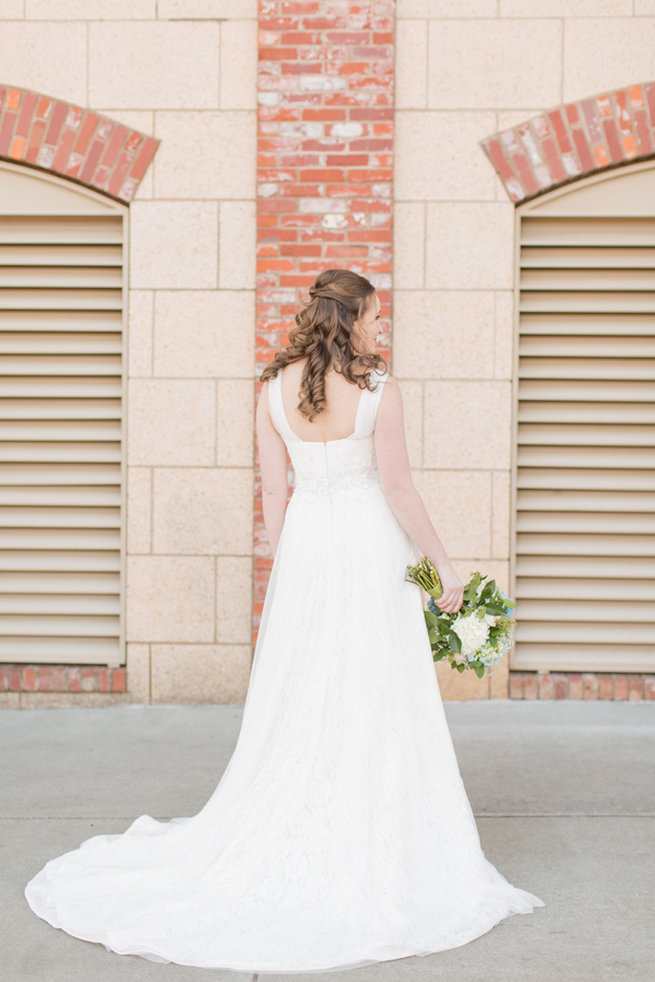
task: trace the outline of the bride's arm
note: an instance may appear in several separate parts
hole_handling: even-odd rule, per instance
[[[385,385],[377,411],[374,437],[377,460],[382,486],[391,508],[402,526],[421,552],[428,557],[438,572],[443,586],[443,595],[437,602],[440,609],[453,612],[459,609],[463,600],[463,586],[430,519],[422,499],[412,480],[406,444],[402,396],[397,382],[390,374]]]
[[[272,555],[275,556],[285,516],[288,494],[288,480],[287,453],[285,443],[273,424],[270,416],[268,402],[268,381],[262,387],[256,411],[256,434],[259,456],[259,462],[262,484],[262,507],[264,523]]]

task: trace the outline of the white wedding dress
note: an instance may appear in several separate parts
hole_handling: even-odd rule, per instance
[[[324,442],[306,442],[291,430],[281,399],[281,371],[269,384],[270,414],[288,449],[296,478],[268,584],[237,744],[217,788],[198,814],[161,822],[143,813],[121,834],[94,835],[75,849],[47,862],[24,888],[28,904],[40,918],[80,939],[101,943],[109,950],[162,962],[259,972],[306,973],[350,968],[460,946],[482,935],[507,916],[545,905],[538,897],[509,883],[485,857],[459,770],[443,708],[424,619],[420,587],[405,580],[406,567],[421,555],[390,509],[376,467],[373,428],[386,374],[372,373],[378,389],[361,391],[354,432],[346,438]]]

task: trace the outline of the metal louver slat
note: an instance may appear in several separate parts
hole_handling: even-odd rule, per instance
[[[626,469],[622,472],[617,469],[589,468],[585,470],[569,467],[560,469],[544,467],[539,468],[523,466],[517,474],[516,488],[552,490],[556,492],[564,489],[594,492],[600,490],[604,491],[615,490],[622,492],[626,489],[637,491],[650,491],[653,487],[655,474],[651,469],[637,470]]]
[[[1,547],[10,550],[31,550],[39,553],[47,551],[66,550],[70,553],[73,550],[88,550],[117,549],[119,545],[119,536],[114,528],[97,528],[90,530],[87,526],[73,528],[65,524],[61,526],[52,524],[48,526],[3,528],[0,534]],[[53,516],[53,521],[58,521],[58,516]]]
[[[653,387],[652,382],[624,381],[611,378],[600,381],[558,379],[558,384],[554,387],[550,379],[531,379],[519,381],[519,407],[532,400],[560,402],[565,400],[583,402],[591,401],[616,402],[652,402]]]
[[[93,528],[120,528],[119,515],[116,507],[85,506],[68,507],[58,503],[57,518],[58,528],[86,529]],[[47,529],[52,527],[52,507],[53,501],[42,507],[4,507],[0,506],[0,522],[3,528],[13,528]]]
[[[44,419],[46,415],[51,420],[66,419],[64,420],[95,419],[105,420],[112,419],[120,419],[121,413],[120,404],[115,400],[97,398],[92,403],[82,398],[77,399],[53,398],[47,399],[31,398],[28,403],[25,399],[7,398],[2,400],[2,406],[3,418],[7,420],[21,420]]]
[[[22,266],[61,267],[70,266],[79,268],[92,266],[115,267],[120,270],[122,266],[122,250],[120,244],[112,245],[95,244],[93,249],[88,249],[88,244],[68,244],[63,243],[41,244],[15,242],[11,244],[0,243],[0,267]]]
[[[120,443],[104,444],[94,442],[70,441],[40,441],[36,440],[26,441],[16,444],[0,444],[0,461],[21,462],[33,461],[38,462],[56,462],[63,461],[84,463],[89,462],[106,462],[113,461],[120,464]]]
[[[558,357],[524,357],[521,361],[519,378],[594,380],[602,379],[621,380],[631,379],[655,381],[655,359],[637,358],[596,358],[591,351],[588,358]]]
[[[532,533],[550,532],[559,533],[593,533],[599,536],[606,534],[608,529],[612,528],[612,534],[622,533],[642,535],[645,527],[655,536],[655,514],[646,514],[638,511],[625,513],[617,510],[612,512],[553,509],[546,511],[522,511],[517,517],[517,531]]]
[[[559,215],[554,218],[531,215],[523,220],[521,232],[521,246],[548,246],[559,248],[566,246],[590,246],[601,249],[607,246],[655,247],[655,228],[652,217],[609,217],[586,215],[579,217],[570,217]]]
[[[605,672],[617,671],[626,672],[640,672],[648,669],[643,668],[651,663],[653,656],[652,643],[640,644],[631,639],[630,642],[592,643],[588,639],[571,642],[560,640],[554,643],[546,642],[534,642],[522,637],[519,641],[517,631],[517,648],[520,643],[522,665],[513,667],[548,666],[548,670],[557,671],[577,670]]]
[[[609,424],[626,423],[655,425],[655,403],[637,402],[623,404],[616,402],[610,405],[604,402],[564,402],[529,401],[525,399],[521,404],[518,415],[519,424],[529,422],[571,423],[576,424],[584,423]]]
[[[521,277],[521,289],[527,291],[542,291],[551,290],[557,294],[567,291],[648,291],[651,282],[653,267],[633,269],[625,266],[612,269],[607,261],[602,268],[591,269],[587,268],[576,269],[564,268],[524,268]]]
[[[80,610],[81,602],[70,616],[66,615],[70,604],[52,604],[52,597],[50,601],[53,608],[51,613],[30,613],[28,617],[17,614],[9,616],[0,614],[0,634],[18,637],[51,637],[70,638],[83,636],[91,638],[95,636],[109,638],[115,634],[115,616],[104,616],[100,613],[97,602],[90,616],[86,616]]]
[[[118,595],[119,579],[117,573],[92,572],[88,570],[77,573],[61,572],[56,582],[46,574],[35,571],[14,571],[10,572],[0,572],[0,589],[4,597],[5,609],[14,602],[12,595],[74,594],[81,599],[88,594],[108,595],[108,600],[114,602]]]
[[[75,551],[69,547],[56,550],[0,549],[0,571],[8,575],[29,572],[45,575],[57,574],[51,578],[55,588],[69,572],[77,574],[87,571],[92,573],[101,572],[115,572],[120,570],[120,559],[114,547],[100,551],[94,551],[89,547]]]
[[[80,637],[70,635],[63,637],[52,636],[48,634],[41,636],[13,635],[3,632],[0,636],[0,662],[15,662],[81,664],[115,664],[116,654],[116,637],[103,637],[91,635]]]
[[[628,337],[640,335],[652,337],[652,318],[646,314],[630,314],[600,311],[592,314],[578,313],[571,315],[561,312],[554,313],[547,311],[536,313],[524,313],[521,319],[521,332],[519,342],[523,343],[530,335],[546,335],[554,334],[561,337],[565,335],[590,335],[596,338],[605,335],[624,336]]]
[[[569,425],[554,423],[519,424],[519,438],[522,444],[545,446],[551,445],[564,446],[603,446],[611,445],[617,447],[624,446],[655,447],[655,427],[644,424],[634,426],[578,424],[572,421]]]
[[[64,419],[52,420],[42,420],[37,428],[35,421],[31,420],[17,420],[6,424],[4,439],[9,445],[11,441],[28,441],[37,438],[41,440],[75,442],[83,440],[97,442],[116,441],[117,434],[116,427],[116,420],[108,419],[83,420],[77,419],[70,421]]]
[[[67,491],[70,486],[90,486],[95,499],[97,486],[104,485],[116,489],[119,470],[116,464],[67,463],[45,463],[30,461],[26,463],[5,463],[0,470],[0,492],[7,488],[29,485],[45,489],[48,494],[54,489],[56,493],[61,490]]]
[[[609,532],[603,535],[589,535],[569,533],[518,533],[516,537],[516,554],[541,555],[578,556],[582,555],[587,557],[600,556],[612,557],[617,556],[638,556],[651,557],[655,555],[655,535],[635,534],[624,534]]]
[[[124,630],[122,576],[123,508],[123,293],[123,208],[99,196],[84,203],[90,214],[0,215],[0,461],[0,660],[8,662],[124,664]]]
[[[69,625],[74,624],[73,633],[79,633],[79,627],[84,626],[77,618],[87,610],[90,616],[87,626],[96,627],[93,619],[102,612],[112,616],[118,612],[119,598],[88,595],[82,597],[51,594],[49,600],[43,596],[36,598],[32,594],[22,595],[17,592],[9,596],[0,598],[0,615],[5,615],[12,620],[12,629],[8,633],[19,633],[18,628],[20,621],[18,615],[29,615],[29,617],[39,617],[42,621],[47,616],[52,616],[56,633],[61,633],[59,629],[65,622],[67,626],[66,633],[72,633]],[[69,619],[63,615],[72,615]]]
[[[598,244],[587,246],[564,245],[560,248],[554,243],[548,246],[526,245],[521,258],[522,269],[535,268],[541,270],[552,268],[559,270],[576,269],[587,269],[594,270],[627,268],[632,269],[644,268],[651,270],[655,267],[655,248],[646,246],[626,247],[616,247]]]
[[[0,264],[0,291],[7,287],[14,289],[25,287],[31,290],[54,288],[65,290],[94,289],[113,287],[119,292],[121,288],[121,268],[97,266],[83,268],[66,265],[45,267],[33,265],[23,267],[16,265],[10,266]],[[20,255],[16,254],[16,260],[20,260]]]
[[[655,580],[624,577],[618,579],[567,576],[564,574],[555,578],[524,575],[521,581],[521,593],[517,601],[526,598],[534,598],[540,601],[560,598],[565,595],[569,603],[575,603],[577,611],[579,601],[590,601],[607,605],[607,603],[646,601],[655,602]]]
[[[80,399],[95,396],[102,397],[116,397],[116,406],[120,406],[121,386],[121,379],[115,375],[93,376],[83,375],[41,376],[32,378],[28,376],[21,377],[17,375],[13,378],[8,376],[2,379],[3,391],[10,397],[36,398],[73,397]]]
[[[4,329],[0,335],[0,351],[3,355],[26,356],[55,356],[61,358],[68,355],[83,356],[112,355],[121,356],[121,336],[116,333],[102,332],[94,333],[87,329],[84,334],[60,331],[56,333],[31,331],[28,339],[23,331],[12,332]]]
[[[516,559],[517,572],[522,582],[524,578],[549,580],[554,587],[558,586],[562,580],[572,577],[581,578],[585,581],[592,581],[596,587],[602,580],[612,583],[616,580],[631,580],[643,578],[652,578],[652,556],[637,556],[597,554],[561,555],[555,554],[529,553],[524,555],[518,555]],[[568,596],[561,591],[558,596]],[[521,588],[521,582],[517,587],[518,592]]]
[[[0,506],[20,506],[24,508],[35,506],[57,505],[60,507],[77,508],[88,506],[90,492],[92,491],[94,508],[101,508],[109,506],[116,507],[120,506],[120,487],[103,486],[90,488],[81,484],[74,486],[56,486],[4,485],[0,484]]]
[[[11,337],[11,331],[30,332],[24,339],[25,341],[37,336],[37,332],[42,334],[53,333],[58,336],[66,337],[73,333],[82,332],[93,340],[96,333],[115,333],[117,329],[117,319],[113,309],[104,311],[100,309],[78,309],[72,317],[70,310],[42,309],[16,310],[0,308],[0,330],[2,334]]]
[[[121,290],[110,290],[101,288],[93,289],[86,285],[78,289],[68,288],[57,290],[50,287],[44,287],[40,289],[4,287],[0,290],[0,311],[17,312],[29,307],[33,311],[67,311],[112,310],[120,313],[122,306]]]
[[[512,542],[517,628],[510,663],[514,669],[611,671],[653,671],[655,667],[655,243],[655,215],[608,216],[592,214],[590,204],[577,215],[573,205],[562,200],[548,205],[524,209],[519,216],[520,238],[514,477],[515,489]]]
[[[115,355],[75,355],[64,353],[60,355],[51,354],[44,356],[35,355],[13,356],[3,356],[3,372],[7,375],[17,375],[23,377],[28,377],[38,375],[94,376],[107,374],[115,377],[120,371],[120,358]]]
[[[599,468],[607,465],[609,455],[614,468],[637,468],[641,467],[649,469],[651,477],[655,477],[653,470],[655,466],[651,448],[636,448],[616,446],[596,447],[568,447],[548,446],[538,447],[527,445],[519,449],[518,460],[520,465],[530,467],[588,467]]]
[[[607,621],[595,622],[591,618],[587,620],[569,621],[547,619],[541,620],[520,619],[516,634],[517,641],[534,642],[542,642],[544,637],[548,637],[548,643],[559,642],[570,645],[574,643],[591,644],[640,645],[649,643],[651,626],[648,622],[637,623],[633,621],[623,622]]]
[[[608,288],[603,290],[601,282],[596,290],[570,289],[562,292],[539,290],[533,290],[522,292],[520,300],[520,312],[561,313],[567,314],[604,313],[612,309],[619,315],[624,315],[655,312],[655,297],[652,292],[644,290],[640,292],[631,290],[613,291]]]
[[[539,489],[532,490],[524,489],[521,494],[522,514],[529,515],[536,511],[579,513],[618,512],[625,514],[632,512],[655,513],[655,492],[637,492],[633,491],[615,492],[597,490],[587,491],[564,489],[555,492]],[[0,491],[0,503],[3,497]]]
[[[59,214],[54,217],[43,215],[32,215],[28,213],[17,215],[3,215],[0,224],[0,243],[14,249],[19,246],[52,244],[56,247],[81,247],[86,251],[87,247],[118,246],[122,250],[123,235],[122,222],[117,214],[106,215],[106,207],[104,213],[96,215],[88,214],[83,215]],[[89,265],[89,259],[85,257],[84,264]]]
[[[642,335],[630,336],[614,336],[606,334],[593,338],[588,335],[577,336],[568,334],[558,336],[548,335],[531,335],[521,338],[519,350],[523,357],[548,357],[563,358],[567,357],[596,358],[655,358],[655,336],[651,337]]]
[[[523,598],[520,602],[520,617],[522,622],[553,620],[562,622],[567,621],[585,623],[592,622],[602,629],[608,630],[613,626],[623,627],[622,621],[629,620],[632,624],[647,623],[655,619],[655,604],[641,601],[619,600],[613,603],[611,617],[608,617],[607,601],[603,600],[588,599],[583,606],[577,600],[544,598],[536,599]]]

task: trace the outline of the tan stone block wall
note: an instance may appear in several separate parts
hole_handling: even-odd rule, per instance
[[[3,18],[17,17],[2,22],[2,82],[47,93],[79,105],[88,105],[87,46],[87,27],[83,21],[60,22],[47,19],[37,21],[21,20],[23,13],[22,9],[11,12],[12,8],[2,14]]]
[[[540,45],[529,22],[504,23],[496,18],[496,3],[477,2],[433,5],[425,0],[398,0],[396,41],[397,89],[395,166],[394,283],[392,370],[412,399],[404,402],[411,437],[413,478],[454,566],[464,582],[476,568],[497,578],[501,588],[507,589],[509,570],[509,496],[514,208],[477,142],[498,128],[496,105],[512,104],[509,92],[522,92],[517,108],[531,103],[532,95],[516,82]],[[456,673],[444,661],[435,666],[443,699],[475,699],[507,696],[507,659],[480,681],[472,672]],[[560,67],[556,57],[549,53],[534,86],[543,99],[545,67],[546,97],[556,101]],[[499,53],[497,63],[481,54],[491,30]],[[553,22],[546,25],[554,40],[561,26]],[[503,68],[510,52],[514,68]],[[420,409],[421,420],[411,418]]]
[[[492,16],[482,18],[450,19],[433,18],[429,20],[428,107],[435,109],[461,109],[529,106],[540,103],[551,105],[560,101],[562,30],[562,21],[554,18],[505,19]]]
[[[257,0],[19,0],[0,0],[8,81],[75,101],[155,136],[161,143],[129,210],[127,247],[128,321],[125,340],[126,388],[126,618],[128,701],[243,701],[251,658],[254,416],[254,316],[256,237]],[[75,700],[75,694],[52,694],[53,705]],[[417,433],[415,454],[421,452],[421,433]]]
[[[397,89],[395,166],[394,283],[392,370],[401,383],[408,430],[411,434],[413,479],[449,555],[464,582],[475,569],[498,576],[499,585],[507,590],[508,564],[509,446],[513,260],[513,208],[477,141],[497,129],[497,114],[482,93],[472,97],[489,67],[479,71],[473,56],[461,58],[463,37],[481,28],[468,18],[494,14],[487,3],[456,4],[451,11],[439,4],[439,17],[429,18],[436,6],[420,0],[398,0],[396,41]],[[502,663],[481,681],[470,671],[460,675],[443,662],[435,665],[443,699],[475,699],[507,696],[507,665]],[[495,23],[499,43],[512,46],[521,34]],[[444,38],[452,38],[461,57],[444,52]],[[444,57],[454,77],[445,80]]]
[[[156,704],[181,702],[199,704],[233,703],[242,704],[248,683],[251,663],[250,645],[164,645],[154,644],[151,653],[151,674],[152,684],[151,701]]]
[[[244,702],[251,662],[254,407],[254,344],[257,0],[142,0],[136,3],[59,0],[56,18],[73,23],[21,25],[24,30],[74,30],[79,25],[80,37],[69,74],[56,93],[87,102],[110,116],[150,132],[162,142],[130,208],[127,420],[127,543],[126,604],[128,701],[136,702]],[[35,1],[28,16],[54,20],[52,5]],[[75,77],[84,79],[81,92],[74,89]]]
[[[510,548],[510,488],[514,314],[514,206],[478,141],[561,103],[652,78],[653,0],[476,0],[396,0],[396,78],[392,369],[403,390],[414,480],[461,578],[478,568],[497,579],[502,589],[508,589]],[[471,672],[459,675],[441,663],[436,671],[444,698],[507,697],[507,658],[480,682]],[[449,439],[433,436],[445,418],[448,422]]]

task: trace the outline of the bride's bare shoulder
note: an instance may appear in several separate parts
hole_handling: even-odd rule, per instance
[[[390,372],[386,372],[384,376],[384,389],[390,389],[399,390],[398,382],[395,378]]]
[[[388,373],[385,378],[378,413],[378,417],[383,420],[392,419],[403,415],[403,402],[401,389],[399,383],[391,373]]]

